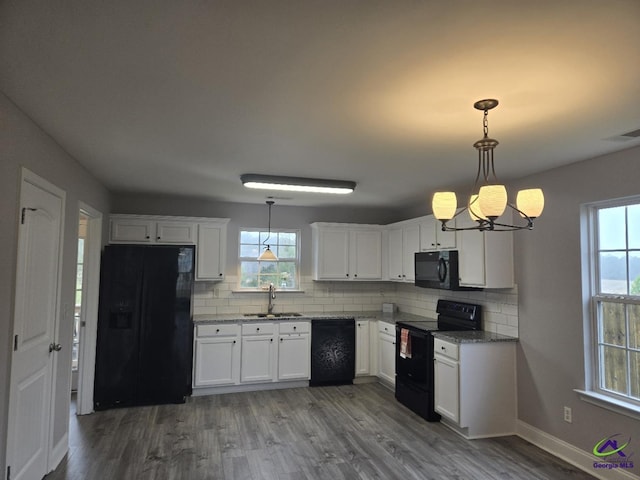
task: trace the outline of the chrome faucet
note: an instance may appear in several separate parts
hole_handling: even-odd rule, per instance
[[[270,283],[269,288],[269,297],[268,310],[268,314],[272,314],[274,305],[273,306],[273,301],[276,297],[275,291],[275,287],[273,283]]]

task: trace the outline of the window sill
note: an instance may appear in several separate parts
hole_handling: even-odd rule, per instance
[[[231,292],[234,294],[246,294],[244,293],[253,294],[259,293],[262,294],[268,294],[270,290],[266,289],[244,289],[240,290],[232,290]],[[291,289],[284,290],[276,289],[275,293],[278,295],[284,293],[305,293],[305,290]]]
[[[600,407],[635,419],[640,420],[640,407],[621,400],[619,400],[597,392],[574,389],[574,392],[578,393],[581,399],[586,402]]]

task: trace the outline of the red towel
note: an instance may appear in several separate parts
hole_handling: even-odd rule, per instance
[[[401,358],[412,358],[411,351],[411,338],[409,334],[409,330],[402,327],[401,332],[400,355]]]

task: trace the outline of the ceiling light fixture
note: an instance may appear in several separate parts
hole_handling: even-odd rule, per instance
[[[266,244],[265,250],[258,256],[257,261],[277,261],[278,259],[276,255],[271,251],[269,244]],[[268,224],[268,235],[266,239],[262,243],[263,247],[265,244],[270,238],[271,213],[271,206],[275,203],[272,199],[265,202],[267,203],[269,209]]]
[[[356,186],[355,182],[351,181],[320,179],[297,177],[278,176],[254,174],[244,174],[240,177],[244,186],[248,188],[259,189],[291,191],[317,193],[342,194],[348,194],[353,192]]]
[[[533,220],[540,216],[544,208],[544,196],[542,190],[538,188],[522,190],[518,192],[515,205],[508,203],[506,187],[499,183],[495,173],[493,153],[498,141],[488,137],[488,111],[496,107],[499,102],[494,99],[486,99],[474,102],[474,108],[484,111],[483,126],[484,137],[473,144],[478,152],[478,169],[474,184],[466,207],[458,211],[456,194],[452,192],[436,192],[432,199],[432,208],[434,216],[442,222],[442,231],[470,230],[509,231],[525,229],[533,230]],[[468,211],[469,215],[477,224],[476,226],[459,228],[451,227],[446,223],[465,211]],[[501,223],[497,221],[508,207],[517,212],[527,224]],[[483,178],[480,183],[481,173]]]

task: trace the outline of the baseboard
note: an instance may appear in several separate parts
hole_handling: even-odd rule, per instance
[[[599,479],[606,480],[640,480],[640,477],[624,469],[597,469],[593,467],[594,461],[594,456],[566,442],[522,421],[518,420],[516,428],[518,436],[544,450],[580,469]]]
[[[48,466],[50,472],[56,469],[61,462],[68,451],[69,446],[69,442],[68,431],[51,450],[49,457],[49,462]]]
[[[309,387],[309,381],[305,380],[306,381],[291,381],[281,382],[265,383],[247,384],[212,387],[194,387],[192,393],[192,397],[231,393],[247,392],[265,390],[272,390],[294,388]]]

